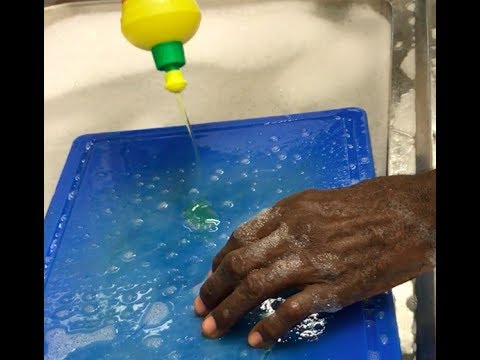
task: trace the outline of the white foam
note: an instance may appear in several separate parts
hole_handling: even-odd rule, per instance
[[[414,292],[414,281],[408,281],[392,289],[396,304],[395,309],[398,327],[401,349],[403,354],[412,354],[414,351],[413,346],[415,342],[415,337],[412,331],[412,327],[415,322],[414,313],[407,306],[408,299],[411,297]]]
[[[270,251],[280,245],[281,241],[286,241],[290,236],[288,233],[288,228],[286,224],[281,224],[280,228],[276,230],[269,235],[255,242],[255,245],[246,249],[244,255],[246,259],[252,258],[255,259],[264,259]]]
[[[110,341],[114,339],[116,335],[115,327],[111,326],[107,326],[105,327],[90,333],[66,333],[65,329],[61,328],[56,328],[48,331],[45,336],[45,340],[47,343],[48,350],[46,355],[44,356],[44,360],[64,360],[68,355],[76,350],[96,342],[105,341]]]
[[[411,79],[415,79],[416,70],[415,57],[415,48],[412,48],[407,54],[400,66],[401,68],[407,76]]]
[[[247,242],[251,241],[256,240],[256,235],[257,231],[276,215],[277,215],[278,211],[277,209],[266,208],[259,212],[255,217],[243,224],[238,227],[234,234],[237,238]]]
[[[147,336],[143,339],[143,343],[148,347],[154,348],[158,348],[162,345],[163,341],[161,337],[157,336]]]
[[[148,327],[152,327],[160,325],[163,320],[165,319],[169,312],[167,305],[161,302],[158,302],[150,304],[141,320],[141,325]]]

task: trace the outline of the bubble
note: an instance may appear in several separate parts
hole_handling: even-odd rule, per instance
[[[245,158],[240,161],[240,162],[245,165],[251,164],[250,163],[250,159],[246,158]]]
[[[148,189],[154,189],[155,187],[155,185],[153,184],[149,184],[145,187]]]
[[[379,311],[377,315],[380,320],[384,318],[385,315],[383,311]]]
[[[88,304],[84,306],[84,312],[88,313],[92,313],[95,312],[96,308],[90,304]]]
[[[195,195],[199,194],[199,190],[195,188],[193,188],[189,190],[189,194],[191,195]]]
[[[279,189],[276,190],[276,193],[279,194],[283,192],[283,190],[279,188]]]
[[[104,210],[106,214],[112,214],[112,212],[111,208],[107,208]]]
[[[287,157],[287,155],[283,153],[284,154],[280,154],[278,157],[278,159],[282,161],[286,159]]]
[[[143,340],[144,345],[151,348],[158,348],[162,345],[163,341],[161,337],[159,336],[153,336],[152,335],[145,337]]]
[[[275,142],[279,141],[278,140],[278,137],[274,136],[271,136],[270,139],[270,141]]]
[[[365,323],[366,327],[369,328],[373,327],[374,326],[374,322],[371,320],[366,320]]]
[[[226,200],[228,201],[225,201],[221,204],[225,207],[229,207],[230,208],[234,207],[234,203],[232,201]]]
[[[225,233],[224,233],[220,235],[219,238],[220,240],[224,241],[228,240],[229,236]]]
[[[281,169],[282,167],[282,165],[281,164],[277,164],[276,167],[276,169]]]
[[[174,286],[170,286],[165,289],[164,290],[162,293],[163,296],[165,296],[174,294],[177,290],[178,289]]]
[[[112,274],[118,272],[120,269],[120,267],[113,265],[107,269],[106,273]]]
[[[354,164],[350,164],[350,168],[351,170],[355,170],[356,169],[356,165]]]
[[[217,245],[213,242],[208,242],[205,246],[206,249],[210,250],[216,248]]]
[[[158,210],[163,210],[167,208],[169,207],[167,206],[169,206],[167,202],[163,201],[164,202],[160,202],[157,207]]]
[[[178,253],[174,252],[169,252],[171,253],[167,254],[166,259],[172,259],[178,256]]]
[[[134,260],[136,256],[136,254],[132,251],[128,251],[122,255],[121,259],[125,262],[130,262]]]
[[[182,245],[185,245],[190,243],[191,242],[187,239],[183,238],[178,242]]]
[[[297,161],[302,159],[302,156],[298,154],[294,154],[296,155],[293,155],[294,160],[296,160]]]
[[[374,351],[369,351],[368,354],[368,360],[380,360],[380,354],[378,352]]]
[[[242,174],[241,172],[241,176],[244,178],[247,178],[248,176],[248,174],[244,172]]]
[[[212,175],[211,177],[210,175],[210,180],[214,182],[218,181],[219,179],[220,178],[216,175]]]
[[[60,318],[64,318],[68,316],[70,312],[69,310],[65,309],[57,311],[55,315]]]
[[[135,219],[133,221],[134,225],[139,226],[141,226],[144,222],[144,220],[140,218]]]
[[[180,359],[180,355],[175,351],[170,352],[167,356],[167,359],[170,360],[178,360]]]
[[[71,191],[68,195],[68,200],[72,200],[74,199],[76,195],[76,191]]]
[[[142,199],[140,198],[134,198],[132,202],[136,204],[138,204],[142,202]]]
[[[310,135],[310,133],[305,129],[303,129],[302,132],[302,137],[309,137]]]
[[[144,185],[144,183],[142,182],[138,182],[137,185],[139,187],[143,187]]]
[[[138,173],[134,175],[134,178],[138,179],[141,178],[141,174],[138,174]]]
[[[164,189],[160,192],[163,194],[168,194],[170,191],[168,189]]]
[[[224,170],[222,169],[219,169],[215,170],[215,173],[219,175],[223,175],[224,174]]]
[[[386,345],[388,342],[388,338],[385,334],[381,334],[383,335],[380,335],[380,340],[383,345]]]
[[[275,153],[279,152],[280,151],[280,147],[278,146],[273,146],[271,149],[272,152]]]
[[[255,193],[256,189],[255,187],[251,187],[250,189],[253,193],[254,191]]]

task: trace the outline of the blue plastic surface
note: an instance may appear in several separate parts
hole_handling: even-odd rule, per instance
[[[192,303],[215,255],[238,225],[286,195],[309,188],[325,188],[344,187],[375,176],[366,116],[362,109],[349,108],[331,111],[197,125],[193,126],[201,160],[197,163],[186,128],[180,127],[88,135],[78,138],[73,145],[45,220],[45,288],[44,303],[45,359],[240,359],[401,360],[401,354],[391,292],[385,293],[325,317],[316,329],[320,334],[316,341],[304,341],[292,332],[292,342],[279,343],[269,352],[248,347],[245,336],[262,309],[251,314],[220,341],[202,339],[200,332],[201,319],[193,315]],[[198,199],[209,201],[221,222],[215,232],[193,232],[184,226],[183,211]]]

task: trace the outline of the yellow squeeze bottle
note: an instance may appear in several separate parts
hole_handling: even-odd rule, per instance
[[[195,0],[122,0],[122,10],[121,25],[122,33],[128,41],[138,48],[151,51],[158,70],[165,72],[165,88],[174,93],[178,93],[184,90],[187,84],[180,69],[186,63],[183,45],[194,36],[200,24],[201,14],[198,4]]]

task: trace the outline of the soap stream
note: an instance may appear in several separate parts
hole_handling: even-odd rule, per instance
[[[184,104],[183,99],[180,93],[177,93],[176,96],[177,103],[180,111],[184,118],[185,122],[191,141],[195,154],[195,160],[197,165],[199,165],[199,158],[197,146],[194,138],[189,118]]]

